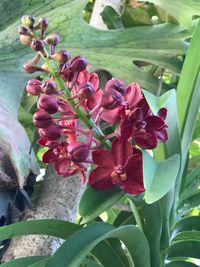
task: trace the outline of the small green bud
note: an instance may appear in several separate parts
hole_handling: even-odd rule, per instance
[[[26,26],[30,28],[32,28],[35,22],[35,17],[34,17],[30,15],[24,15],[21,20],[23,25]]]

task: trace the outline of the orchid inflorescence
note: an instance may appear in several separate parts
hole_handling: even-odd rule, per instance
[[[22,17],[22,24],[19,29],[21,43],[29,46],[38,54],[23,65],[25,71],[29,73],[40,71],[46,74],[49,78],[41,82],[38,78],[29,80],[26,87],[27,92],[32,95],[38,96],[37,109],[33,117],[33,122],[38,130],[40,137],[37,143],[48,148],[42,158],[43,162],[54,166],[58,174],[67,177],[80,172],[84,183],[87,179],[85,174],[86,170],[85,163],[98,165],[89,174],[88,184],[97,189],[108,189],[117,185],[127,193],[136,194],[144,192],[141,149],[154,149],[158,143],[168,140],[165,120],[167,113],[166,108],[161,108],[157,114],[153,114],[138,84],[134,82],[127,86],[120,80],[113,78],[107,82],[104,89],[100,88],[98,75],[86,70],[88,63],[86,58],[80,55],[73,58],[67,50],[56,51],[56,47],[60,40],[59,35],[53,32],[46,36],[45,34],[48,27],[48,20],[42,17],[36,25],[34,16],[26,15]],[[107,128],[112,130],[106,136],[103,132]],[[85,142],[79,140],[80,135],[85,136]],[[45,61],[43,65],[39,65],[41,60]]]

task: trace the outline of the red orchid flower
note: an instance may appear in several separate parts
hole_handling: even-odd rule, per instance
[[[154,149],[160,141],[161,142],[166,141],[168,138],[167,132],[166,130],[167,126],[164,120],[165,120],[167,113],[167,109],[163,108],[158,111],[157,115],[154,115],[145,99],[143,99],[138,105],[136,109],[128,115],[126,119],[121,123],[119,130],[119,135],[122,140],[127,140],[132,136],[134,142],[140,147],[146,149]]]
[[[143,97],[142,91],[137,83],[132,83],[126,88],[125,89],[125,84],[119,80],[115,79],[111,79],[113,80],[108,81],[106,85],[105,90],[110,89],[111,87],[115,90],[122,93],[123,99],[122,103],[115,108],[111,110],[104,109],[102,113],[101,114],[101,119],[109,123],[116,123],[120,122],[121,119],[125,118],[125,114],[131,110],[133,110],[141,100]]]
[[[90,172],[88,183],[93,187],[100,190],[108,189],[113,187],[117,185],[123,190],[128,193],[132,194],[136,194],[144,192],[143,180],[142,165],[142,158],[140,150],[135,149],[130,143],[121,140],[117,138],[113,141],[111,151],[100,149],[93,151],[92,154],[93,162],[98,166]]]
[[[49,145],[49,150],[43,154],[42,161],[45,163],[54,165],[56,171],[58,175],[63,175],[61,176],[67,177],[79,172],[81,173],[83,180],[84,184],[86,180],[84,173],[86,170],[82,162],[84,162],[88,156],[89,152],[89,148],[88,145],[82,142],[77,142],[69,144],[66,142],[57,143],[55,142],[47,144],[44,140],[40,140],[40,144],[44,144],[45,146]]]

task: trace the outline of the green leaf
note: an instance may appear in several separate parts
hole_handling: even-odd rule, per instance
[[[104,22],[106,24],[109,29],[118,29],[123,28],[123,24],[121,20],[120,14],[111,6],[107,5],[109,6],[105,6],[101,14],[99,15],[101,15]]]
[[[146,189],[144,197],[146,203],[150,204],[162,198],[170,189],[174,185],[179,169],[180,163],[180,159],[179,155],[175,155],[165,160],[166,161],[157,162],[145,151],[143,151],[143,165],[144,183],[145,189]]]
[[[96,190],[94,189],[90,186],[89,185],[82,196],[79,207],[79,214],[84,217],[82,223],[85,223],[94,219],[95,218],[107,209],[109,208],[115,203],[120,200],[120,199],[125,193],[117,187],[107,190]]]
[[[74,232],[81,228],[81,226],[69,222],[61,221],[63,220],[51,219],[44,219],[42,220],[41,220],[24,221],[6,226],[2,227],[0,227],[0,240],[2,240],[15,237],[17,236],[34,234],[47,235],[54,236],[59,238],[66,239]]]
[[[124,225],[126,225],[131,224],[136,225],[136,223],[134,215],[131,213],[133,212],[121,211],[118,215],[113,223],[114,226],[117,227]]]
[[[192,230],[196,231],[200,231],[200,216],[188,216],[190,217],[186,217],[179,220],[175,225],[173,229],[172,236],[172,238],[177,234],[181,232]]]
[[[41,261],[42,260],[48,260],[46,259],[50,257],[44,256],[30,256],[32,257],[27,257],[15,259],[0,265],[3,267],[26,267],[32,265],[33,263],[37,263]]]
[[[116,229],[112,226],[108,224],[104,223],[96,223],[88,226],[82,229],[75,233],[65,241],[52,257],[52,259],[47,263],[46,267],[53,267],[57,266],[62,267],[68,266],[69,267],[76,267],[80,265],[84,259],[97,244],[101,241],[108,238],[119,238],[124,244],[127,248],[130,254],[132,260],[135,266],[140,267],[150,267],[149,258],[149,250],[148,243],[143,233],[135,226],[123,226]]]
[[[137,222],[138,227],[143,231],[149,243],[150,251],[151,266],[158,267],[160,266],[160,244],[162,225],[161,209],[159,201],[155,202],[151,204],[147,204],[142,200],[136,198],[130,197],[129,198],[129,202],[134,215]]]
[[[193,263],[187,261],[175,260],[176,261],[172,261],[168,263],[165,265],[163,266],[168,267],[197,267],[197,265]]]
[[[181,135],[182,135],[182,152],[187,151],[192,135],[192,131],[195,125],[195,118],[196,118],[199,106],[199,102],[198,100],[200,96],[200,92],[199,88],[200,79],[199,75],[200,61],[195,59],[200,57],[199,45],[200,39],[200,21],[197,26],[196,30],[192,38],[190,46],[188,50],[179,81],[177,91],[177,102],[179,118]]]
[[[45,259],[44,259],[38,262],[32,264],[26,267],[45,267],[47,262],[49,261],[49,258]]]
[[[85,259],[83,265],[83,267],[105,267],[99,263],[96,262],[96,261],[89,259]]]
[[[157,5],[161,7],[163,9],[168,13],[174,17],[180,24],[186,27],[191,27],[192,23],[192,17],[195,15],[200,15],[200,5],[199,1],[193,0],[180,0],[182,1],[176,0],[167,0],[169,1],[161,0],[152,0],[149,2],[152,2]]]
[[[133,76],[135,82],[138,82],[142,87],[155,92],[158,85],[158,79],[154,77],[150,74],[142,70],[132,63],[134,61],[144,61],[165,68],[179,75],[181,67],[181,61],[175,58],[176,55],[185,54],[187,47],[184,40],[190,36],[193,30],[182,30],[178,25],[168,24],[153,26],[136,27],[111,31],[103,31],[92,27],[82,20],[82,11],[88,1],[84,0],[60,0],[41,2],[32,2],[29,0],[16,0],[14,6],[9,4],[7,0],[0,5],[2,21],[0,25],[1,33],[0,41],[1,45],[0,50],[0,66],[2,81],[0,88],[8,88],[7,83],[9,79],[9,90],[11,94],[15,86],[22,90],[28,77],[22,73],[21,65],[24,61],[33,56],[32,52],[29,48],[25,48],[16,41],[18,38],[16,29],[20,23],[20,16],[27,14],[31,14],[35,15],[37,19],[42,16],[48,17],[50,22],[49,31],[55,31],[59,33],[62,41],[59,46],[60,47],[69,49],[74,54],[81,54],[86,56],[89,60],[92,67],[108,70],[113,76],[120,79],[124,79],[127,83],[132,82]],[[6,9],[2,6],[6,4]],[[169,88],[165,84],[164,88]],[[12,18],[9,17],[12,13]]]
[[[199,241],[200,239],[200,231],[196,231],[192,230],[193,231],[185,231],[178,234],[173,238],[173,242],[181,241],[185,241],[192,240]]]
[[[91,252],[92,255],[105,267],[129,267],[124,265],[123,261],[118,254],[108,242],[104,241],[105,242],[100,242]]]
[[[196,258],[198,259],[200,255],[199,256],[200,246],[200,240],[188,240],[186,241],[182,241],[176,242],[171,245],[170,246],[167,252],[167,258],[178,257],[191,257]]]

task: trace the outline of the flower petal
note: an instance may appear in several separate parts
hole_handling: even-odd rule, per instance
[[[120,165],[124,166],[125,163],[128,157],[129,157],[133,154],[133,150],[132,146],[129,142],[122,140],[118,138],[117,138],[113,141],[112,145],[112,149],[111,150],[112,156],[115,162],[115,166]]]
[[[98,89],[99,87],[99,78],[97,74],[96,73],[92,73],[89,78],[88,81],[93,84],[94,89],[95,93]]]
[[[165,108],[160,108],[162,109],[159,109],[158,113],[156,114],[164,120],[166,119],[167,113],[167,109]]]
[[[133,109],[134,109],[141,99],[143,99],[143,95],[141,90],[138,84],[136,83],[131,83],[127,88],[125,95],[125,97],[128,103],[130,108]]]
[[[121,118],[120,115],[119,111],[119,107],[114,108],[116,109],[108,110],[104,109],[102,113],[101,114],[101,119],[107,122],[112,124],[115,123],[119,122]]]
[[[58,159],[60,160],[56,161],[54,165],[58,175],[68,176],[67,175],[69,171],[70,163],[70,161],[66,159]]]
[[[127,178],[120,186],[121,189],[130,194],[137,194],[141,193],[145,191],[143,181],[142,159],[141,153],[139,154],[141,155],[134,155],[130,157],[129,158],[126,163],[125,166],[125,167]]]
[[[114,184],[112,183],[111,176],[110,177],[111,172],[110,169],[100,168],[102,167],[98,167],[94,169],[90,172],[88,183],[89,184],[93,187],[97,189],[103,190],[104,189],[108,189],[114,187]]]
[[[157,139],[156,134],[152,131],[148,131],[148,132],[143,129],[139,131],[134,133],[132,136],[135,143],[140,147],[146,149],[152,149],[156,147],[157,145]]]
[[[155,133],[157,137],[158,142],[163,142],[167,140],[168,140],[168,134],[165,128],[164,130],[156,132]]]
[[[53,149],[49,149],[48,151],[44,153],[42,157],[42,161],[45,163],[49,163],[53,162],[58,159],[58,156],[54,154],[56,153],[53,152]]]
[[[163,129],[163,127],[164,129],[166,125],[164,121],[161,117],[157,116],[148,116],[150,117],[146,118],[146,122],[147,124],[146,128],[151,130],[158,131]]]
[[[92,110],[95,106],[100,105],[98,104],[102,101],[101,100],[103,93],[101,89],[97,90],[89,99],[87,99],[86,103],[88,104],[86,104],[89,109]]]
[[[99,150],[94,150],[92,153],[92,158],[94,163],[99,166],[103,168],[110,169],[111,169],[111,172],[114,166],[114,163],[112,155],[110,151],[101,149],[97,149]]]

